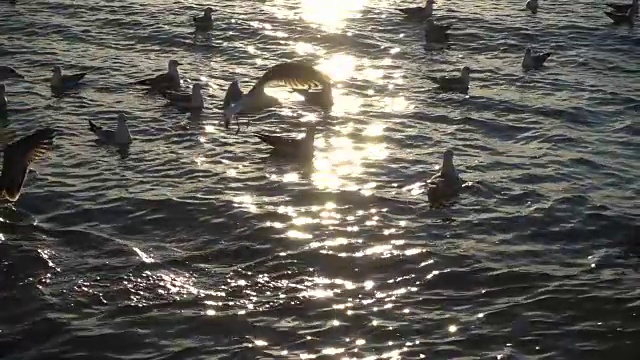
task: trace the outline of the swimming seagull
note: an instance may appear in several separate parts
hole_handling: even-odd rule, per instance
[[[307,64],[296,62],[287,62],[273,66],[266,71],[247,94],[242,96],[237,102],[231,104],[224,110],[225,114],[225,124],[228,128],[229,121],[238,114],[242,112],[261,110],[279,104],[278,100],[266,94],[264,90],[267,85],[276,84],[283,84],[295,89],[304,89],[309,90],[313,88],[320,88],[325,89],[331,86],[331,79],[326,75]]]
[[[63,75],[61,67],[56,64],[52,69],[53,74],[50,81],[51,87],[54,91],[60,92],[72,89],[78,86],[80,82],[88,73],[78,73],[70,75]]]
[[[444,153],[440,172],[427,181],[427,193],[429,201],[432,205],[438,205],[443,203],[458,195],[458,194],[462,187],[463,183],[457,172],[453,163],[453,158],[454,154],[452,150],[448,149]]]
[[[19,197],[24,184],[29,167],[32,163],[45,155],[53,144],[53,140],[56,134],[55,130],[51,128],[38,129],[33,133],[18,140],[6,146],[4,150],[4,156],[2,170],[0,177],[0,192],[2,192],[2,197],[14,203]]]
[[[634,19],[636,15],[636,11],[632,6],[626,13],[622,13],[606,12],[605,13],[613,22],[616,25],[626,24],[633,25],[634,23]]]
[[[132,138],[129,131],[127,124],[127,117],[123,114],[119,114],[117,120],[117,125],[115,130],[110,130],[104,129],[96,124],[89,120],[90,131],[94,133],[101,142],[112,145],[127,145],[132,143]]]
[[[192,90],[190,94],[186,94],[173,92],[169,91],[161,91],[161,95],[168,100],[170,104],[182,109],[195,110],[202,110],[204,107],[204,101],[201,93],[202,89],[202,84],[198,83],[194,83],[192,86]]]
[[[0,81],[6,80],[8,79],[15,78],[24,79],[24,76],[19,73],[13,68],[9,66],[3,66],[0,66]]]
[[[436,24],[432,18],[426,19],[425,28],[425,40],[427,44],[432,43],[441,44],[449,42],[449,35],[446,33],[451,29],[452,25],[449,24],[445,25]]]
[[[141,80],[135,82],[134,84],[139,85],[146,85],[150,87],[155,90],[173,90],[175,91],[180,90],[181,82],[180,75],[178,69],[181,63],[176,60],[171,59],[168,63],[168,69],[166,73],[160,74],[154,77]]]
[[[196,29],[201,30],[207,30],[211,28],[213,24],[213,20],[212,16],[213,10],[211,7],[208,7],[204,9],[204,15],[199,17],[197,16],[193,16],[193,21],[196,28]]]
[[[533,54],[531,48],[526,48],[524,57],[522,62],[522,66],[525,70],[540,69],[548,58],[552,55],[550,52],[539,54]]]
[[[396,10],[402,13],[407,17],[414,20],[423,20],[432,16],[433,14],[433,6],[435,2],[434,0],[427,0],[424,7],[418,7],[400,8]]]
[[[526,3],[525,7],[533,14],[537,14],[538,9],[539,7],[538,0],[528,0]]]
[[[621,13],[623,14],[627,13],[630,9],[634,9],[634,12],[637,16],[639,4],[638,0],[633,0],[631,4],[621,4],[607,3],[606,5],[611,8],[617,13]]]
[[[293,158],[297,158],[301,160],[308,161],[313,158],[314,147],[315,127],[313,126],[309,126],[306,131],[304,137],[298,138],[285,137],[276,135],[270,135],[258,133],[255,134],[260,140],[272,147],[275,154],[282,156]]]
[[[428,77],[429,80],[438,85],[439,90],[454,92],[467,93],[469,89],[470,75],[470,67],[464,66],[461,71],[461,76],[448,76],[432,77]]]

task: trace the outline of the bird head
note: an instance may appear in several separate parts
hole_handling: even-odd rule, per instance
[[[213,9],[210,7],[206,7],[208,8],[205,8],[204,12],[205,16],[211,16],[213,12]]]
[[[170,61],[169,59],[168,66],[169,70],[176,69],[177,69],[178,66],[182,65],[181,63],[176,60],[172,59]]]
[[[313,136],[315,135],[315,131],[316,129],[315,125],[311,125],[307,127],[306,132],[306,136]]]
[[[6,87],[5,84],[1,83],[0,84],[0,95],[4,95],[6,91]]]
[[[455,169],[453,163],[454,152],[450,149],[447,149],[443,154],[442,167],[441,171],[446,172],[451,172],[455,171]]]
[[[468,66],[464,66],[461,71],[461,75],[466,78],[468,78],[470,74],[471,70]]]
[[[127,118],[125,114],[124,113],[120,113],[118,116],[117,120],[119,124],[125,124],[127,122]]]
[[[61,67],[57,65],[53,66],[53,67],[51,71],[56,75],[61,75],[62,71]]]

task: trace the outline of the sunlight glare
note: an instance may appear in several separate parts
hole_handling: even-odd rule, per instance
[[[361,16],[358,12],[363,9],[368,0],[325,0],[321,1],[315,0],[301,0],[300,5],[303,19],[311,23],[321,26],[324,31],[331,32],[337,32],[346,26],[346,20]]]

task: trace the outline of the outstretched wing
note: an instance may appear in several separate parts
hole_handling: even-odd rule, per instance
[[[20,195],[30,164],[40,158],[49,151],[56,133],[55,129],[49,128],[43,128],[7,146],[4,151],[4,155],[2,171],[0,178],[0,189],[10,201],[16,201]]]
[[[274,66],[267,70],[253,87],[250,92],[259,91],[269,84],[280,84],[288,86],[295,89],[323,88],[331,85],[331,79],[326,75],[310,65],[298,62],[286,62]]]

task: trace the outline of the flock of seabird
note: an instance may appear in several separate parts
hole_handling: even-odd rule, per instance
[[[333,105],[332,79],[309,64],[294,61],[278,64],[268,69],[246,94],[242,91],[238,80],[231,81],[222,104],[225,125],[227,129],[234,118],[237,124],[239,115],[254,113],[279,105],[280,100],[265,93],[265,87],[274,85],[287,86],[304,98],[305,102],[329,113]],[[2,171],[0,175],[0,191],[5,199],[13,202],[18,199],[30,165],[49,151],[57,130],[50,128],[41,129],[16,141],[14,132],[6,128],[0,131],[0,143],[5,144]],[[198,113],[205,109],[202,83],[193,83],[190,93],[180,93],[182,83],[179,70],[180,62],[172,59],[168,63],[167,71],[159,75],[135,81],[132,85],[148,87],[149,91],[165,98],[169,104],[183,110]],[[427,181],[427,194],[430,202],[435,205],[444,203],[457,195],[464,185],[453,164],[453,150],[445,150],[440,172]],[[274,153],[306,162],[313,160],[315,126],[309,126],[301,139],[258,133],[254,135],[272,147]],[[449,40],[448,32],[452,26],[435,23],[433,17],[435,0],[426,0],[425,6],[396,9],[410,20],[424,21],[425,27],[425,42],[428,47],[445,47]],[[127,117],[119,113],[115,130],[106,129],[89,120],[89,129],[101,143],[119,146],[126,146],[132,143],[132,137],[127,126]],[[464,65],[459,76],[428,77],[441,91],[468,93],[471,69]],[[78,86],[88,73],[64,74],[62,68],[56,65],[52,67],[50,86],[53,94],[61,94]],[[632,0],[632,4],[607,4],[613,11],[604,12],[616,24],[632,24],[638,12],[638,0]],[[534,54],[531,49],[526,48],[521,67],[525,70],[540,69],[552,53]],[[196,31],[210,31],[214,22],[212,7],[206,7],[202,16],[194,16],[192,20]],[[25,78],[13,67],[1,65],[0,70],[0,81]],[[9,108],[5,84],[0,82],[0,115],[5,114]],[[525,5],[526,9],[535,15],[539,9],[538,0],[528,0]]]

